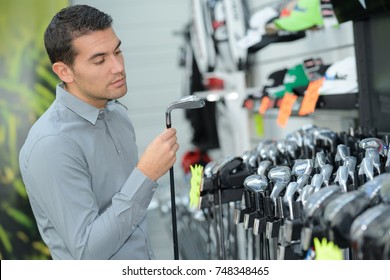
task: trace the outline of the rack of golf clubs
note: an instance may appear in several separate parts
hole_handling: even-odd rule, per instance
[[[390,259],[390,168],[389,135],[379,136],[374,132],[364,132],[361,128],[347,132],[336,133],[329,129],[309,125],[289,134],[284,139],[260,141],[256,148],[239,156],[233,156],[210,162],[205,166],[200,206],[204,221],[203,234],[207,231],[208,257],[221,259],[311,259],[315,257],[313,238],[319,238],[334,242],[342,251],[344,259]]]

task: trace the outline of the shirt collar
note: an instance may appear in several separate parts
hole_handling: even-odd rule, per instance
[[[91,123],[95,125],[101,110],[83,101],[65,90],[63,84],[59,84],[56,88],[56,100],[78,115]]]

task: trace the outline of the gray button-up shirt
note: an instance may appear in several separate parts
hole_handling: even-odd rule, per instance
[[[146,211],[158,184],[148,178],[136,168],[138,154],[133,126],[128,117],[124,106],[117,101],[109,101],[105,108],[100,110],[80,100],[66,91],[59,84],[56,91],[56,99],[50,107],[33,126],[20,153],[19,164],[34,215],[42,238],[49,248],[54,259],[152,259],[152,253],[148,243],[146,221]]]

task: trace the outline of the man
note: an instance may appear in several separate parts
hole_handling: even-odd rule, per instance
[[[112,28],[112,17],[92,7],[84,5],[76,5],[65,8],[55,15],[44,34],[45,47],[52,64],[52,68],[62,82],[56,89],[56,100],[32,127],[20,153],[20,168],[35,218],[42,238],[50,250],[53,259],[152,259],[153,255],[148,243],[146,223],[146,211],[157,185],[156,180],[166,173],[175,162],[178,145],[175,129],[167,129],[154,139],[139,160],[133,127],[127,115],[125,107],[116,100],[126,94],[127,90],[123,56],[120,48],[121,42]]]

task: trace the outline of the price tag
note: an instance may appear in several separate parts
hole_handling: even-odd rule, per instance
[[[264,115],[264,114],[266,111],[267,110],[271,107],[271,101],[269,97],[268,96],[264,96],[261,100],[261,102],[260,107],[258,112],[260,113],[258,114]]]
[[[244,107],[249,110],[253,110],[254,106],[254,101],[252,99],[248,99],[244,101]]]
[[[297,98],[297,96],[291,93],[287,92],[286,92],[282,100],[277,120],[277,124],[281,127],[285,127],[287,124],[289,118],[290,118],[292,110],[292,108]]]
[[[324,79],[325,78],[321,78],[314,81],[310,82],[303,98],[302,102],[298,115],[303,116],[303,115],[307,115],[312,113],[315,111],[315,107],[319,97],[319,90],[323,83]]]

